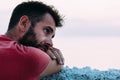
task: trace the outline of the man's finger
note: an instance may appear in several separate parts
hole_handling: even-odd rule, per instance
[[[51,58],[52,59],[56,59],[56,57],[51,50],[48,50],[47,53]]]
[[[54,54],[56,57],[57,62],[62,65],[64,64],[63,59],[63,57],[61,53],[57,48],[55,51],[54,49]]]
[[[61,58],[62,63],[64,64],[64,58],[61,51],[58,49],[58,52]]]

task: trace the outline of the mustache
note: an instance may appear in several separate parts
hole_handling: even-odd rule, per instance
[[[49,48],[50,47],[49,44],[44,43],[40,43],[36,45],[36,48],[38,48],[45,52],[47,52],[47,51]]]

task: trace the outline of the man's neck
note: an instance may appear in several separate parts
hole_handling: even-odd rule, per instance
[[[15,31],[13,30],[9,30],[11,31],[7,31],[5,35],[11,39],[17,41],[18,41],[19,37]]]

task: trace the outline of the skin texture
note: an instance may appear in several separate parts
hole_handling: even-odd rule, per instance
[[[40,75],[39,80],[42,77],[53,74],[60,71],[62,68],[64,63],[64,59],[60,50],[58,49],[53,47],[53,44],[52,39],[55,35],[56,28],[55,23],[51,15],[47,13],[44,16],[43,20],[39,22],[37,22],[33,28],[31,25],[31,23],[28,17],[28,16],[25,15],[21,17],[18,23],[15,27],[16,28],[11,29],[10,31],[6,33],[7,36],[12,39],[17,41],[22,44],[28,46],[32,46],[38,48],[42,50],[51,57],[51,59],[48,65],[44,71]]]

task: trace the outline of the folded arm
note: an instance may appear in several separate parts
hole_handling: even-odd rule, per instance
[[[46,52],[51,58],[48,65],[45,69],[40,75],[39,79],[45,76],[46,76],[59,72],[63,67],[64,63],[64,59],[60,50],[55,48],[51,48]]]

